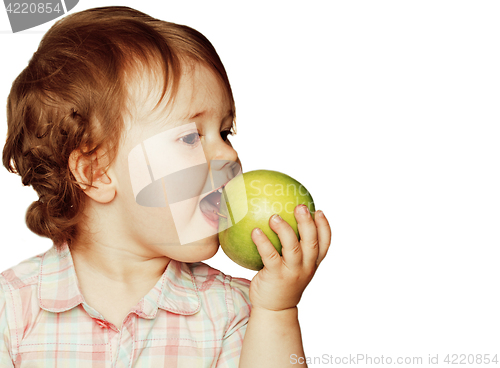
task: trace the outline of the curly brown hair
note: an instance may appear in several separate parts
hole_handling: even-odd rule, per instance
[[[231,101],[234,116],[234,101],[225,69],[212,44],[199,32],[189,27],[159,20],[127,7],[102,7],[71,14],[55,23],[45,35],[28,65],[13,83],[7,105],[8,134],[3,151],[3,164],[8,170],[21,176],[23,185],[32,185],[40,199],[32,203],[26,212],[26,223],[29,229],[38,235],[50,238],[56,246],[76,241],[80,231],[78,225],[82,219],[86,196],[67,165],[71,153],[76,150],[89,157],[102,147],[108,156],[108,168],[114,160],[125,130],[123,117],[127,110],[128,97],[127,84],[131,75],[138,75],[145,70],[162,72],[163,92],[158,105],[169,90],[169,104],[175,97],[181,72],[181,64],[187,60],[202,63],[211,69],[224,85]]]

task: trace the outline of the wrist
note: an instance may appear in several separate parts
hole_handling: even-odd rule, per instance
[[[263,307],[256,306],[252,306],[251,313],[251,315],[266,315],[273,316],[273,318],[277,318],[277,317],[281,316],[289,318],[293,316],[294,317],[298,316],[298,310],[297,306],[292,307],[278,310],[270,309]]]

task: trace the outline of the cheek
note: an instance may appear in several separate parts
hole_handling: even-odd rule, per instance
[[[175,145],[170,146],[165,148],[164,157],[169,157],[166,161],[163,158],[159,159],[162,166],[166,166],[168,172],[172,173],[180,171],[193,166],[205,164],[207,163],[205,154],[201,143],[197,148],[193,149],[182,148]]]
[[[130,198],[134,199],[131,181],[129,165],[128,160],[128,156],[121,154],[120,153],[116,160],[114,165],[112,166],[114,174],[116,178],[116,183],[117,191],[120,196],[124,198]]]
[[[208,168],[208,164],[203,164],[190,167],[171,174],[164,178],[165,189],[166,197],[170,205],[177,205],[180,203],[186,203],[186,207],[190,207],[189,201],[196,199],[199,201],[199,196],[209,192],[212,190],[211,181],[209,177]]]
[[[198,201],[198,196],[187,200],[170,205],[171,214],[172,216],[171,218],[176,227],[180,233],[184,233],[197,213],[199,208]]]
[[[137,209],[131,217],[130,226],[134,227],[136,235],[140,237],[144,243],[151,245],[165,245],[180,244],[177,234],[176,228],[169,208],[149,208],[136,205]]]

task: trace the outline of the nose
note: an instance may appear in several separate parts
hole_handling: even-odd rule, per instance
[[[215,187],[218,187],[230,180],[241,172],[241,164],[237,152],[232,146],[229,141],[225,141],[220,137],[209,147],[205,147],[210,152],[206,152],[208,161],[210,164],[210,168],[214,177],[214,183]],[[216,176],[219,180],[215,180]]]

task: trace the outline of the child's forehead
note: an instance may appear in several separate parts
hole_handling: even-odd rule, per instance
[[[149,127],[155,130],[174,128],[183,124],[194,118],[206,117],[215,114],[222,114],[227,115],[227,111],[232,109],[229,94],[222,82],[215,75],[211,70],[200,64],[184,66],[178,78],[178,87],[174,96],[171,83],[169,87],[161,100],[163,88],[162,77],[154,71],[143,70],[137,73],[128,83],[129,105],[129,119],[128,130],[135,126],[142,130]]]
[[[178,78],[178,84],[176,92],[172,91],[173,81],[167,88],[165,95],[161,98],[164,85],[162,78],[156,73],[152,72],[144,71],[135,78],[129,86],[129,93],[133,102],[136,106],[137,114],[153,116],[158,115],[165,115],[174,117],[179,119],[193,115],[202,111],[211,110],[220,108],[226,110],[225,105],[230,104],[229,99],[228,92],[220,79],[215,76],[213,72],[203,65],[198,64],[188,68],[184,67]]]

